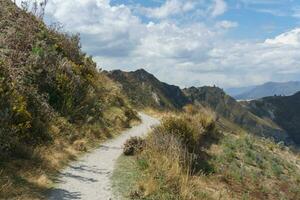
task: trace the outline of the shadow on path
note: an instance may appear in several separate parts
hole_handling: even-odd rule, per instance
[[[82,176],[71,174],[73,173],[66,172],[68,173],[60,173],[60,176],[72,178],[79,180],[79,181],[88,183],[91,182],[97,182],[97,180],[92,178],[87,178]],[[57,181],[60,182],[60,180]]]
[[[89,172],[95,174],[106,174],[105,170],[103,169],[97,169],[97,166],[90,167],[86,165],[82,165],[78,166],[70,166],[71,169],[78,171],[84,171]]]
[[[54,189],[50,192],[53,194],[56,194],[54,195],[50,198],[48,199],[51,200],[72,200],[81,199],[81,194],[78,192],[70,192],[66,190],[60,189]]]

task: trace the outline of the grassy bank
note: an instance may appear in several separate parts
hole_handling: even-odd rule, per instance
[[[239,128],[222,128],[212,115],[208,113],[187,112],[180,115],[164,117],[161,126],[154,130],[146,140],[147,144],[143,152],[132,157],[120,159],[121,164],[117,165],[130,171],[122,181],[114,180],[120,185],[116,188],[121,188],[126,184],[126,191],[121,193],[127,194],[127,198],[149,200],[177,200],[182,199],[186,200],[217,199],[258,199],[279,199],[294,200],[300,198],[300,170],[299,153],[295,152],[281,144],[268,139],[263,139],[248,133]],[[115,179],[122,177],[123,172],[119,171]],[[131,184],[131,189],[127,184]],[[135,174],[137,170],[139,175]]]
[[[132,191],[132,187],[136,184],[138,180],[140,180],[142,175],[142,171],[141,171],[136,163],[136,159],[135,157],[125,156],[121,155],[118,160],[114,171],[112,177],[113,193],[114,193],[116,197],[122,197],[123,200],[129,199]]]
[[[9,156],[1,156],[0,167],[0,199],[44,199],[49,189],[55,185],[57,173],[65,167],[70,162],[87,153],[91,150],[98,147],[103,142],[118,135],[125,128],[119,128],[111,131],[104,134],[99,132],[99,136],[89,135],[76,140],[72,142],[57,138],[55,141],[47,145],[41,145],[37,147],[24,149],[16,155],[8,157]],[[140,123],[138,121],[131,122],[134,124]]]

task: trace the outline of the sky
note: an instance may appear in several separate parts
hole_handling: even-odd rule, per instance
[[[107,70],[119,69],[129,71],[143,68],[150,72],[163,81],[183,87],[210,85],[217,85],[223,88],[238,87],[261,84],[270,81],[281,81],[300,80],[300,0],[49,0],[46,9],[45,20],[47,24],[58,22],[62,24],[65,32],[74,33],[80,33],[82,49],[94,58],[100,68]]]

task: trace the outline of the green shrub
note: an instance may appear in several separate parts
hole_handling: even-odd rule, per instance
[[[103,73],[98,70],[95,62],[81,51],[79,35],[70,35],[60,32],[55,28],[49,28],[39,19],[34,16],[19,9],[10,1],[1,1],[0,11],[0,44],[1,48],[0,53],[0,152],[10,152],[18,145],[28,145],[33,147],[38,145],[51,143],[57,136],[69,139],[84,137],[84,133],[78,135],[76,130],[81,129],[85,132],[91,132],[91,127],[97,127],[98,131],[104,127],[117,129],[129,125],[131,120],[137,116],[132,110],[120,92],[120,88]],[[62,116],[66,121],[60,129],[59,134],[53,133],[50,127],[56,124]],[[118,106],[119,123],[115,124],[115,119],[108,117],[113,106]]]

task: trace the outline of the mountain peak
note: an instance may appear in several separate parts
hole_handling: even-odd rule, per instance
[[[133,72],[138,73],[142,73],[151,74],[144,69],[145,68],[139,68],[141,69],[137,69],[137,70]]]
[[[128,96],[132,104],[138,107],[152,107],[162,109],[170,108],[173,109],[179,109],[187,103],[188,103],[188,100],[183,93],[179,87],[168,84],[160,81],[152,74],[148,72],[144,69],[140,69],[130,72],[123,72],[119,70],[117,72],[113,72],[109,74],[110,78],[120,83],[122,86],[126,95]]]

